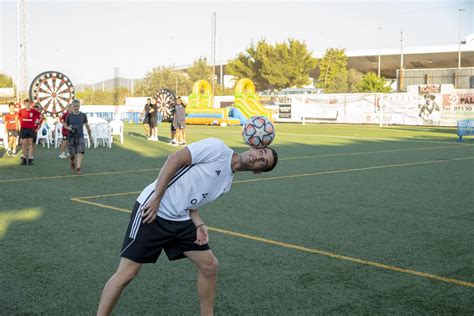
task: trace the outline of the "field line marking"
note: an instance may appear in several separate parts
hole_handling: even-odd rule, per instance
[[[399,164],[385,165],[359,168],[345,169],[329,171],[325,171],[313,173],[308,173],[282,176],[261,178],[250,179],[244,180],[239,180],[233,181],[233,184],[254,182],[274,180],[303,177],[315,176],[333,174],[352,172],[371,170],[388,168],[392,168],[408,166],[425,164],[436,163],[445,163],[451,161],[467,160],[474,159],[474,156],[470,157],[464,157],[448,159],[440,160],[435,160],[419,162],[415,162]],[[127,195],[138,194],[142,191],[129,191],[131,192],[116,193],[99,195],[89,196],[76,197],[71,199],[82,199],[80,200],[99,198],[114,196],[120,196]]]
[[[242,180],[235,181],[232,183],[245,183],[263,181],[293,178],[333,174],[352,172],[371,170],[380,169],[401,167],[408,166],[427,164],[436,163],[443,163],[455,160],[463,160],[474,159],[474,156],[470,157],[454,158],[451,159],[435,160],[416,162],[397,164],[384,165],[367,167],[347,169],[336,170],[330,171],[325,171],[313,173],[308,173],[293,175],[282,176],[261,178]]]
[[[88,201],[83,200],[79,198],[71,198],[71,202],[72,201],[80,203],[87,204],[103,208],[111,209],[112,210],[124,212],[131,213],[131,211],[126,209],[110,206],[105,204]]]
[[[12,179],[0,180],[0,183],[19,182],[25,181],[42,180],[56,179],[67,178],[77,178],[79,177],[75,174],[72,174],[68,175],[47,176],[39,177],[34,177],[26,178]],[[162,168],[152,168],[148,169],[127,170],[117,171],[102,172],[86,174],[88,173],[85,173],[80,176],[82,177],[86,177],[106,175],[114,174],[131,173],[136,172],[157,171],[161,169]]]
[[[278,160],[295,160],[299,159],[318,158],[332,157],[345,156],[360,155],[371,154],[388,153],[397,152],[410,151],[414,151],[431,149],[435,149],[454,148],[452,147],[454,146],[451,145],[447,146],[438,146],[428,147],[412,148],[398,149],[379,151],[358,152],[350,153],[329,154],[321,155],[311,155],[305,156],[291,157],[281,158]],[[463,148],[461,147],[456,147],[459,148]]]
[[[469,287],[474,287],[474,283],[455,279],[418,271],[385,264],[376,262],[338,254],[318,249],[310,248],[288,243],[272,240],[252,235],[240,233],[223,229],[212,227],[208,227],[208,230],[232,236],[251,240],[286,248],[333,258],[337,259],[374,267],[386,270],[408,274],[422,277],[453,284]],[[131,211],[127,209],[110,206],[105,204],[88,201],[84,201],[79,198],[73,198],[70,200],[77,202],[96,206],[126,213],[131,213]]]
[[[311,137],[324,137],[329,138],[350,139],[370,141],[381,141],[410,142],[433,143],[450,144],[453,146],[474,146],[470,144],[464,144],[456,143],[448,141],[438,141],[434,140],[434,141],[418,139],[381,138],[367,138],[355,136],[342,136],[338,135],[318,134],[311,134],[289,133],[278,133],[278,135],[294,136]],[[203,130],[195,129],[192,131],[195,131],[206,134],[225,133],[240,134],[240,131],[234,131],[214,130],[216,131],[208,130]],[[457,138],[453,137],[453,142]],[[455,134],[452,135],[457,137]]]

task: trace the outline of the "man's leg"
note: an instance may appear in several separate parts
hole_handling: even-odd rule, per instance
[[[8,144],[9,142],[9,148],[13,155],[14,154],[16,153],[16,136],[10,136],[9,139]]]
[[[34,148],[33,139],[31,138],[27,138],[28,144],[28,151],[29,159],[33,159],[34,156],[33,155]]]
[[[84,154],[78,152],[76,155],[76,166],[78,170],[80,170],[82,161],[83,159]]]
[[[63,138],[63,139],[60,146],[60,158],[65,158],[67,157],[65,152],[67,144],[67,140]]]
[[[120,262],[119,266],[116,272],[109,280],[105,286],[102,293],[97,313],[97,316],[110,315],[113,309],[121,295],[124,289],[134,278],[138,273],[142,265],[142,264],[134,262],[126,258],[122,258]]]
[[[144,126],[145,134],[147,138],[151,136],[150,133],[150,127],[148,123],[144,123],[143,126]]]
[[[198,288],[200,303],[201,316],[206,316],[213,315],[213,313],[216,297],[217,280],[218,264],[217,260],[210,250],[206,251],[191,251],[183,253],[198,267]]]
[[[28,140],[27,138],[23,138],[22,140],[21,138],[21,142],[22,146],[21,144],[22,154],[22,158],[27,159],[27,152],[28,144]]]

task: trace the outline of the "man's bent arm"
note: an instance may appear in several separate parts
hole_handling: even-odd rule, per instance
[[[179,169],[192,163],[192,158],[189,150],[186,146],[185,148],[177,152],[170,155],[161,169],[157,179],[154,192],[150,200],[143,208],[143,212],[142,216],[144,223],[150,223],[154,221],[156,216],[156,211],[165,192],[168,185],[173,177]]]

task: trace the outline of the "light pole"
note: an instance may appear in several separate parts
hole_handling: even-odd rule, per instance
[[[461,12],[467,10],[460,8],[462,9],[458,9],[459,22],[458,25],[458,69],[462,68],[461,67]]]
[[[381,54],[380,50],[381,50],[380,46],[381,36],[381,31],[382,27],[378,27],[378,78],[382,77],[381,76]]]

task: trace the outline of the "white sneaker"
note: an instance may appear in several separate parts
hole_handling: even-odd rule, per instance
[[[59,156],[59,158],[63,159],[67,159],[67,155],[65,153],[61,153]]]

